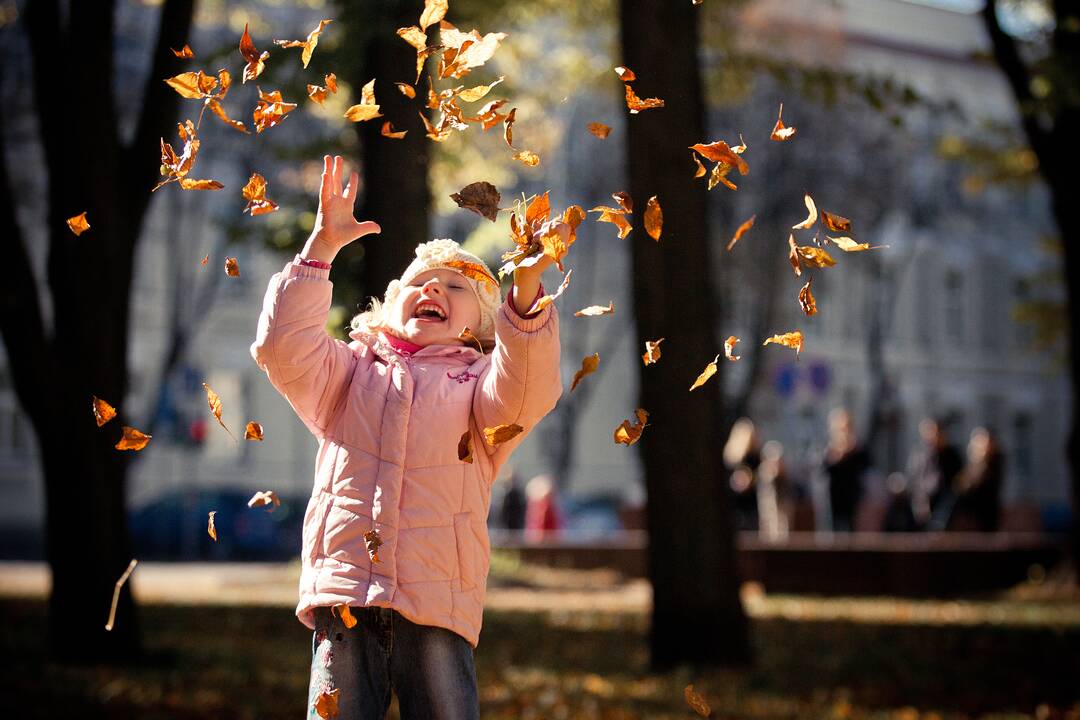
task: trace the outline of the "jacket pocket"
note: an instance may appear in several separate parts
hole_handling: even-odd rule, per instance
[[[455,514],[453,518],[458,560],[458,567],[461,590],[470,590],[475,584],[477,543],[472,526],[472,512],[463,512]]]

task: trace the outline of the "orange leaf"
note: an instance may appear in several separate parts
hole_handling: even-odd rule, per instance
[[[709,363],[699,375],[689,390],[692,391],[704,385],[717,371],[717,363],[719,359],[719,355],[717,355],[713,361]]]
[[[858,243],[850,237],[842,236],[838,237],[826,236],[828,241],[830,241],[845,252],[856,252],[874,249],[882,249],[890,246],[884,245],[872,246],[867,243]]]
[[[601,215],[597,219],[598,222],[609,222],[615,225],[618,229],[618,238],[623,239],[631,232],[632,228],[631,224],[627,221],[621,212],[613,212],[609,210],[603,210]]]
[[[475,344],[478,350],[483,354],[484,352],[482,344],[469,327],[465,326],[459,334],[457,338],[468,344]]]
[[[707,719],[711,714],[711,708],[702,696],[694,690],[692,684],[688,684],[684,690],[684,697],[689,706],[700,716]]]
[[[235,440],[235,438],[223,422],[221,417],[223,408],[220,398],[217,393],[213,391],[207,383],[202,383],[207,395],[208,407],[221,427]]]
[[[328,95],[328,90],[324,87],[316,85],[308,84],[307,89],[308,95],[310,99],[320,105],[324,104],[325,100]]]
[[[830,267],[835,265],[835,260],[823,249],[817,247],[807,246],[797,246],[797,250],[803,264],[813,267],[820,268]]]
[[[508,112],[503,121],[504,125],[504,140],[509,147],[513,148],[513,125],[516,119],[516,106]]]
[[[815,203],[809,194],[805,194],[804,201],[808,211],[808,216],[804,221],[792,226],[792,229],[809,229],[814,225],[818,218],[818,212]]]
[[[615,310],[614,302],[610,301],[608,306],[593,305],[582,309],[574,313],[575,317],[593,317],[611,314],[614,314]]]
[[[263,428],[260,423],[253,421],[249,421],[246,426],[244,438],[249,440],[264,441],[264,435]]]
[[[801,309],[809,318],[817,313],[816,303],[811,290],[812,278],[810,278],[806,284],[800,289],[798,297]]]
[[[381,563],[378,554],[378,548],[384,543],[379,534],[378,529],[373,528],[364,533],[365,544],[370,558],[373,563]]]
[[[393,139],[403,139],[407,133],[407,130],[401,131],[394,131],[391,121],[385,121],[381,129],[380,134],[385,137]]]
[[[466,430],[459,440],[458,447],[458,459],[463,462],[472,463],[473,461],[472,439],[471,430]]]
[[[223,184],[215,180],[203,179],[190,179],[185,177],[179,179],[179,184],[182,189],[187,190],[219,190],[223,188]]]
[[[109,403],[92,395],[92,409],[98,427],[102,426],[108,422],[116,416],[116,411]]]
[[[208,534],[215,542],[218,541],[217,531],[215,525],[215,516],[217,511],[209,511],[208,518],[208,523],[207,530]]]
[[[195,72],[190,71],[165,79],[166,83],[182,96],[188,99],[203,99],[211,96],[212,91],[217,87],[219,80],[213,76],[205,74],[200,70]]]
[[[397,82],[396,85],[401,93],[405,96],[410,99],[414,99],[416,96],[416,92],[412,85],[402,82]]]
[[[209,258],[208,254],[203,257],[200,263],[202,266],[206,266],[208,262]]]
[[[265,51],[260,54],[255,47],[248,30],[248,25],[246,24],[240,41],[239,48],[240,53],[247,62],[243,71],[242,82],[243,83],[250,79],[255,79],[264,72],[265,60],[269,58],[269,52]]]
[[[575,390],[580,381],[586,376],[595,372],[598,367],[600,358],[598,353],[593,354],[585,357],[582,361],[581,368],[575,374],[572,381],[571,392]]]
[[[630,85],[626,83],[625,88],[625,100],[630,114],[636,114],[644,110],[656,108],[661,108],[665,106],[664,100],[659,98],[652,98],[642,99],[638,97]]]
[[[789,238],[788,242],[789,246],[789,253],[788,258],[796,277],[801,277],[802,271],[800,257],[796,243],[793,234],[789,234]]]
[[[356,626],[358,622],[351,612],[351,609],[349,605],[343,603],[334,605],[331,608],[331,614],[338,614],[341,618],[342,622],[347,629],[350,629]]]
[[[333,20],[325,19],[320,21],[317,27],[309,33],[306,39],[302,41],[298,40],[284,41],[286,40],[274,40],[275,44],[283,48],[292,48],[299,47],[303,48],[301,56],[302,67],[307,68],[313,52],[317,45],[319,37],[326,25],[331,23]]]
[[[626,213],[633,213],[633,201],[629,193],[623,191],[619,191],[612,194],[613,199],[617,201],[619,205]]]
[[[525,315],[531,315],[539,312],[552,303],[564,292],[569,283],[573,270],[568,270],[562,282],[554,294],[548,294],[538,299],[528,311]]]
[[[613,69],[617,75],[624,83],[628,82],[632,82],[636,80],[636,75],[632,70],[624,66],[618,66]]]
[[[731,251],[737,242],[742,236],[746,232],[753,226],[757,215],[753,215],[747,220],[740,225],[726,247],[727,251]]]
[[[661,207],[656,196],[652,196],[647,202],[646,209],[644,215],[644,223],[646,231],[655,241],[659,241],[662,232],[663,220],[663,215]]]
[[[115,447],[118,450],[130,450],[137,451],[143,449],[148,443],[152,437],[143,433],[135,428],[127,426],[122,426],[122,437]]]
[[[210,108],[213,114],[235,130],[248,134],[246,127],[243,122],[231,119],[224,109],[219,100],[215,98],[211,98],[206,101],[206,106]]]
[[[362,92],[361,103],[353,105],[346,110],[344,116],[347,119],[354,122],[366,121],[381,116],[379,112],[380,107],[377,103],[375,98],[374,87],[375,80],[374,78],[362,87]]]
[[[698,143],[689,147],[705,158],[712,161],[726,164],[737,169],[742,176],[748,174],[749,168],[745,160],[740,156],[743,146],[732,148],[725,141],[719,140],[708,144]]]
[[[267,491],[259,491],[254,493],[247,503],[248,508],[264,507],[267,511],[272,513],[281,503],[275,491],[269,490]]]
[[[87,213],[85,211],[80,214],[67,219],[67,224],[72,233],[78,236],[90,228],[90,226],[86,218]]]
[[[501,76],[490,84],[477,86],[462,91],[458,94],[458,98],[463,102],[476,102],[484,97],[496,86],[503,82],[505,76]]]
[[[245,212],[249,212],[252,217],[273,212],[278,209],[278,205],[266,197],[268,185],[264,177],[257,173],[253,173],[247,183],[242,190],[242,195],[248,202],[244,209]]]
[[[665,338],[661,338],[655,341],[646,341],[645,344],[646,351],[642,356],[643,362],[645,366],[658,362],[661,356],[660,344],[664,341]]]
[[[332,720],[337,717],[339,713],[338,702],[340,688],[336,688],[332,690],[324,690],[316,700],[314,708],[318,715],[325,720]]]
[[[703,177],[707,171],[705,167],[698,158],[696,153],[692,152],[691,155],[692,160],[696,163],[696,170],[694,176],[696,178]]]
[[[845,233],[851,232],[852,225],[850,220],[844,217],[825,211],[821,211],[821,219],[826,228],[831,231]]]
[[[259,89],[259,99],[253,114],[253,120],[257,134],[278,124],[293,110],[298,106],[294,103],[284,102],[280,91],[277,90],[265,93]]]
[[[233,277],[239,277],[240,273],[237,258],[233,257],[226,257],[225,262],[225,271],[228,276]]]
[[[606,139],[610,133],[612,128],[609,126],[599,122],[590,122],[587,126],[589,132],[600,139]]]
[[[739,360],[741,356],[737,356],[733,354],[735,345],[739,342],[739,338],[735,336],[729,336],[725,342],[724,347],[725,353],[725,357],[731,361],[735,361]]]
[[[496,222],[501,195],[495,186],[485,181],[477,181],[466,186],[456,193],[451,194],[450,198],[461,208],[474,212],[486,218],[492,222]]]
[[[797,133],[796,128],[784,126],[782,119],[783,104],[781,102],[779,110],[778,118],[769,138],[775,141],[785,141],[793,137]]]
[[[797,330],[792,332],[775,335],[765,340],[763,346],[772,343],[779,344],[796,350],[797,355],[802,351],[804,339],[802,333]]]
[[[507,442],[523,432],[524,428],[516,424],[504,424],[493,427],[484,428],[485,439],[489,445],[494,446]]]
[[[336,75],[333,73],[329,73],[324,76],[324,81],[327,88],[330,92],[335,94],[338,92],[338,88]]]
[[[712,190],[717,184],[723,184],[732,190],[738,190],[737,186],[730,180],[726,178],[733,166],[719,161],[712,169],[708,182],[708,190]]]
[[[648,413],[643,409],[639,408],[635,410],[636,422],[629,420],[625,420],[614,430],[614,443],[619,444],[632,445],[638,441],[647,423]]]
[[[452,260],[445,263],[447,267],[453,268],[471,279],[492,284],[497,287],[499,282],[492,276],[487,271],[482,265],[466,261]]]
[[[194,54],[192,50],[188,44],[185,44],[181,50],[177,50],[170,48],[176,57],[183,59],[190,59],[194,58]]]

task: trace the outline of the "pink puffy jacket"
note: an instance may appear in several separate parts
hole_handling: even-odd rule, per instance
[[[313,628],[312,608],[341,604],[391,607],[415,623],[450,628],[476,646],[480,633],[490,551],[486,524],[493,482],[500,467],[528,432],[553,408],[561,393],[558,319],[552,305],[528,320],[519,317],[507,301],[498,309],[495,349],[489,356],[465,346],[428,346],[407,357],[396,352],[381,337],[356,331],[348,344],[330,337],[324,329],[331,300],[329,271],[299,264],[296,259],[270,280],[251,355],[319,441],[313,492],[305,511],[298,619]],[[519,423],[526,431],[493,449],[486,443],[482,429],[506,423]],[[473,463],[458,460],[457,443],[466,430],[472,432]],[[363,534],[375,528],[380,536],[379,563],[370,561]]]

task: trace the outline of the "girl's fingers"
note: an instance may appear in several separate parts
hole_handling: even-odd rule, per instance
[[[359,181],[359,177],[357,172],[353,171],[350,175],[349,181],[342,195],[343,198],[350,199],[355,196]]]
[[[378,223],[371,221],[365,221],[357,223],[357,237],[362,237],[369,234],[377,234],[381,233],[381,228]]]
[[[341,156],[335,156],[333,164],[333,185],[332,185],[335,195],[342,195],[342,184],[343,160]]]
[[[324,166],[321,178],[320,193],[320,202],[324,203],[331,197],[330,188],[331,164],[331,160],[329,155],[324,155]]]

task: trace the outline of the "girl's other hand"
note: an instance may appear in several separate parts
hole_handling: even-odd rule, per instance
[[[380,225],[372,221],[358,222],[352,212],[359,181],[358,172],[351,172],[348,184],[342,187],[344,164],[342,157],[325,155],[319,197],[319,206],[313,230],[301,254],[305,258],[331,263],[341,249],[358,238],[373,233],[381,233]]]

